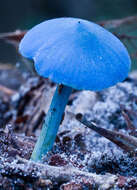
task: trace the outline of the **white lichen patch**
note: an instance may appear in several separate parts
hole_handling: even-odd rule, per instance
[[[81,91],[78,96],[73,102],[72,106],[67,106],[66,113],[64,121],[61,127],[60,126],[60,131],[66,130],[70,130],[69,135],[72,137],[74,137],[76,133],[81,133],[84,137],[84,141],[87,153],[83,153],[84,157],[80,160],[79,158],[79,163],[83,166],[82,170],[90,170],[94,172],[98,171],[104,173],[110,170],[105,168],[105,164],[108,162],[112,163],[112,167],[115,167],[115,164],[120,164],[121,171],[124,173],[127,169],[129,167],[129,171],[124,175],[133,174],[136,169],[131,168],[136,168],[136,164],[131,167],[129,165],[133,162],[131,161],[127,154],[124,154],[122,149],[121,149],[116,145],[111,142],[107,139],[99,135],[95,132],[89,129],[76,120],[69,112],[76,114],[81,113],[85,115],[87,119],[93,121],[101,127],[112,130],[120,131],[126,134],[128,133],[127,129],[127,125],[125,120],[122,114],[121,107],[122,105],[126,109],[137,111],[137,105],[133,99],[135,97],[137,97],[137,87],[134,82],[126,82],[120,83],[115,86],[98,93],[94,93],[87,91]],[[76,155],[71,155],[70,158],[76,161],[79,157]],[[100,166],[104,163],[104,167]],[[115,170],[118,171],[118,169]]]

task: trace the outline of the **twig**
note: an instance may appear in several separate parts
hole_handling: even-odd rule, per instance
[[[0,91],[1,91],[10,96],[16,93],[17,92],[4,86],[0,84]]]
[[[105,137],[114,143],[127,152],[131,153],[136,156],[137,156],[137,138],[136,138],[132,136],[126,135],[119,132],[108,130],[100,127],[95,124],[95,123],[87,121],[87,120],[83,115],[79,113],[79,114],[76,115],[76,119],[89,128],[95,131],[101,135]]]
[[[21,158],[19,158],[11,163],[10,163],[2,157],[0,157],[0,170],[2,175],[14,176],[22,178],[26,177],[27,178],[35,179],[39,178],[50,179],[53,183],[56,182],[54,183],[60,182],[58,183],[64,182],[68,182],[74,179],[75,178],[76,179],[80,178],[81,180],[85,178],[89,180],[89,181],[93,181],[94,183],[99,185],[101,189],[105,189],[103,190],[110,188],[112,184],[114,184],[118,177],[115,175],[109,174],[103,175],[99,175],[78,170],[78,169],[70,167],[71,166],[60,167],[52,166],[34,162],[33,161],[29,161]]]
[[[134,22],[136,23],[137,21],[137,16],[129,16],[131,17],[127,17],[122,19],[117,19],[109,21],[102,21],[97,24],[99,24],[104,27],[104,26],[109,25],[113,28],[116,28],[124,24],[130,24]]]
[[[20,41],[23,37],[25,35],[26,31],[17,30],[14,32],[4,33],[0,34],[0,40],[4,40],[9,43],[15,45],[17,47]]]

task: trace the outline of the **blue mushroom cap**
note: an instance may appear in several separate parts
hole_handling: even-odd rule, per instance
[[[71,87],[77,89],[93,90],[96,91],[112,86],[119,82],[123,81],[128,74],[130,68],[131,62],[130,58],[126,49],[119,39],[109,32],[100,26],[96,24],[82,19],[76,18],[58,18],[56,19],[48,20],[34,27],[25,35],[20,44],[19,50],[23,56],[33,59],[35,64],[35,68],[39,75],[48,78],[57,83],[63,84]]]

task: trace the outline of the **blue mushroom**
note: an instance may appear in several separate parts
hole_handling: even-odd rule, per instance
[[[130,69],[131,61],[126,49],[119,39],[109,32],[97,24],[78,18],[58,18],[43,22],[40,24],[35,26],[25,35],[20,44],[19,50],[23,56],[34,60],[35,68],[38,74],[43,77],[48,78],[58,84],[49,109],[44,122],[41,133],[35,146],[31,159],[35,161],[41,160],[42,156],[52,149],[56,136],[69,96],[73,89],[98,91],[114,85],[119,82],[123,81],[128,74]]]

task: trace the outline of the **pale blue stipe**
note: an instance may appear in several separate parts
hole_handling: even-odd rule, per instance
[[[65,85],[70,86],[76,89],[80,89],[91,90],[97,91],[114,85],[118,82],[123,81],[128,74],[130,67],[130,58],[126,49],[119,39],[109,32],[103,28],[96,24],[82,19],[77,18],[59,18],[46,21],[38,25],[33,28],[26,34],[21,43],[19,48],[21,53],[26,57],[34,59],[36,71],[42,76],[48,78],[57,83],[61,83]]]
[[[38,161],[42,159],[42,155],[43,156],[49,151],[52,149],[56,136],[58,129],[64,113],[65,107],[68,101],[68,98],[72,91],[72,89],[71,87],[63,86],[63,87],[59,92],[59,88],[58,86],[53,97],[52,102],[50,106],[49,110],[45,118],[45,121],[42,127],[42,129],[39,137],[32,154],[31,159],[35,161]]]

